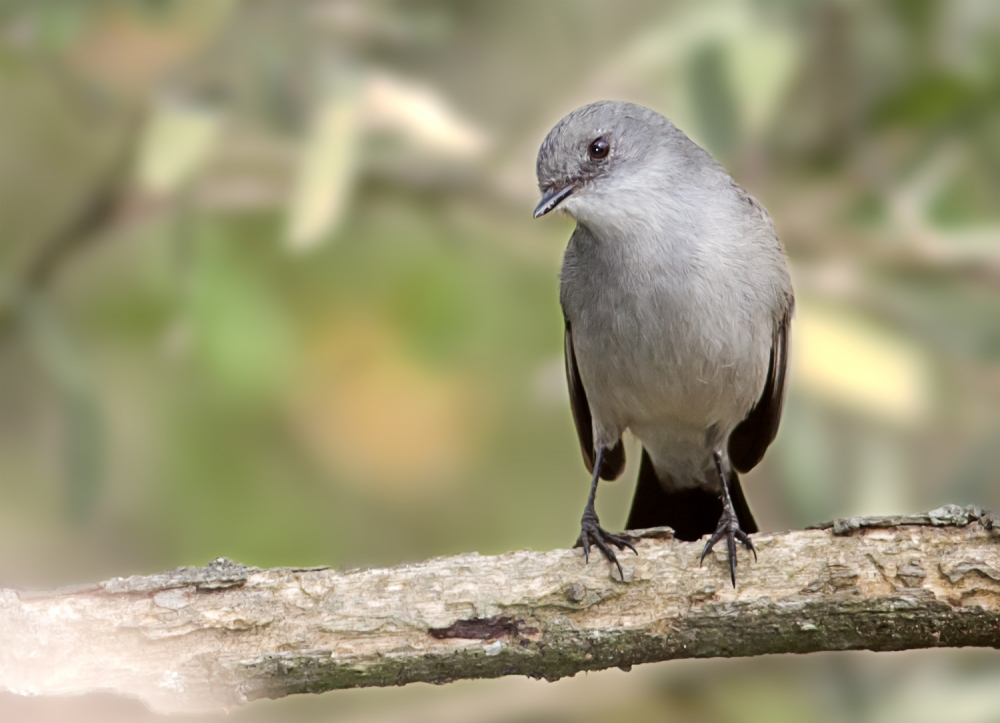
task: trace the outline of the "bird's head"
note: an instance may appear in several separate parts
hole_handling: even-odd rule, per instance
[[[559,207],[579,220],[612,212],[612,207],[651,190],[646,187],[650,174],[646,173],[664,153],[674,134],[680,134],[666,118],[644,107],[624,102],[601,101],[574,110],[553,127],[541,145],[537,159],[537,177],[543,196],[534,213],[535,219]]]

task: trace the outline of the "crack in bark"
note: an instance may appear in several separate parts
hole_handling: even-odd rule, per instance
[[[475,618],[466,620],[459,620],[445,628],[431,628],[427,631],[433,638],[440,639],[453,638],[486,640],[507,637],[517,637],[521,635],[533,635],[538,633],[538,629],[530,627],[520,627],[524,625],[524,620],[514,620],[505,616],[494,616],[486,619]]]

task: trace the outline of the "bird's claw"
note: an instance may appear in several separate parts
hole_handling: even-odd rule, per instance
[[[636,549],[628,536],[615,535],[604,530],[600,526],[597,515],[586,512],[581,521],[581,533],[576,545],[584,548],[585,561],[589,563],[589,556],[591,543],[597,547],[608,561],[616,565],[620,578],[624,581],[624,576],[621,565],[610,546],[614,546],[623,552],[626,548],[638,554]]]
[[[727,541],[728,555],[732,583],[735,589],[736,583],[737,550],[735,542],[739,541],[747,550],[752,552],[756,561],[756,551],[748,535],[740,529],[737,517],[732,510],[724,509],[717,528],[704,547],[699,564],[701,564],[717,542],[725,537]]]

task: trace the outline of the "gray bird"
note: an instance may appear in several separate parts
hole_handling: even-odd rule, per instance
[[[594,506],[598,480],[618,478],[626,464],[621,434],[628,428],[643,446],[640,473],[626,529],[670,525],[680,540],[696,540],[711,533],[701,560],[721,538],[727,538],[731,577],[735,587],[737,540],[756,555],[748,534],[758,531],[736,474],[756,467],[777,432],[782,409],[793,293],[782,248],[769,215],[713,158],[662,115],[635,104],[604,101],[584,106],[567,115],[551,130],[538,151],[537,176],[543,196],[533,215],[536,219],[559,207],[578,222],[562,261],[560,299],[565,321],[565,361],[573,415],[585,462],[593,477],[579,536],[588,561],[591,543],[622,571],[612,547],[634,549],[629,538],[602,530]]]

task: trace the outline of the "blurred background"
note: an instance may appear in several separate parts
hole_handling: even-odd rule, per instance
[[[1000,508],[1000,4],[994,0],[721,0],[717,2],[390,2],[227,0],[1,1],[0,21],[0,586],[47,587],[202,563],[223,555],[251,565],[385,565],[471,550],[547,549],[572,544],[588,487],[565,392],[557,270],[573,222],[564,217],[532,221],[535,151],[549,128],[572,108],[604,97],[634,101],[661,111],[713,154],[769,209],[791,260],[798,303],[786,413],[778,440],[744,486],[764,530],[789,529],[839,516],[925,510],[950,502]],[[670,662],[549,683],[520,679],[334,693],[252,704],[229,715],[242,721],[601,721],[1000,721],[1000,659],[984,650]],[[154,720],[139,704],[99,696],[49,701],[1,696],[4,720]],[[624,524],[638,462],[634,446],[627,474],[599,494],[600,518],[613,530]]]

